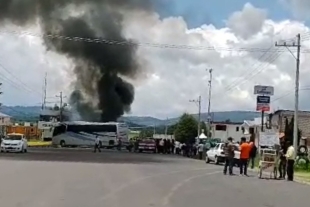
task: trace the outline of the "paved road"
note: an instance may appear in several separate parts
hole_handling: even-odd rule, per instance
[[[249,207],[266,207],[309,206],[310,187],[305,185],[283,181],[260,180],[255,177],[225,176],[220,172],[222,167],[180,157],[149,154],[138,154],[122,152],[106,151],[96,155],[87,150],[47,149],[31,150],[28,154],[0,154],[0,200],[1,206],[10,207],[100,207],[104,206],[111,207],[197,207],[205,206],[220,207],[228,206]]]

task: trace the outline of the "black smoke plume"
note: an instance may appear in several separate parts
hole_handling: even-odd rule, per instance
[[[140,68],[136,56],[136,47],[132,46],[121,46],[81,41],[74,41],[58,38],[51,38],[44,35],[44,42],[48,50],[51,50],[64,55],[73,60],[75,65],[74,71],[76,78],[75,85],[76,89],[71,95],[70,102],[78,111],[83,119],[89,121],[115,121],[122,115],[130,110],[130,107],[134,100],[134,87],[122,78],[125,77],[134,78]],[[44,34],[55,36],[76,37],[96,39],[101,38],[108,40],[113,40],[119,42],[128,42],[123,33],[123,18],[125,18],[125,13],[135,12],[140,10],[151,11],[152,7],[148,0],[0,0],[0,26],[8,23],[26,27],[39,22],[39,24]],[[101,116],[96,113],[99,109]]]

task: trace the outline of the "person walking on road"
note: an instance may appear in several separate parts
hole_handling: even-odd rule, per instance
[[[295,157],[294,153],[295,155],[295,150],[291,142],[289,140],[287,143],[288,148],[287,149],[286,155],[285,156],[287,160],[287,180],[289,181],[293,181],[294,177],[294,169]]]
[[[198,148],[199,160],[202,160],[203,154],[204,146],[201,140],[198,146]]]
[[[97,151],[97,149],[100,153],[101,152],[100,147],[100,140],[98,136],[96,136],[94,149],[94,153],[98,152]]]
[[[227,173],[227,169],[228,167],[229,175],[233,175],[233,170],[234,154],[235,156],[234,152],[235,146],[234,146],[232,137],[229,137],[227,143],[226,142],[224,147],[225,159],[225,163],[223,172],[225,176]]]
[[[251,149],[250,154],[249,162],[251,169],[254,169],[255,161],[257,153],[257,148],[254,142],[250,142]]]
[[[248,176],[247,173],[248,161],[250,157],[251,147],[252,146],[248,143],[247,142],[245,137],[243,137],[241,138],[240,153],[240,161],[239,165],[240,169],[240,175],[243,175]]]

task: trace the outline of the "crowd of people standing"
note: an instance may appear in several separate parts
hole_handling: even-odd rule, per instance
[[[293,181],[294,177],[294,164],[295,160],[294,153],[295,155],[295,150],[290,141],[282,142],[280,147],[279,152],[280,161],[278,165],[279,175],[280,173],[279,179],[285,179],[287,174],[287,181]],[[247,142],[245,137],[242,137],[239,148],[240,154],[239,165],[240,175],[248,176],[247,171],[249,163],[252,169],[254,168],[256,155],[257,155],[257,148],[254,142]],[[225,158],[225,162],[223,172],[226,176],[228,170],[229,175],[234,175],[233,171],[236,146],[233,142],[233,138],[229,137],[226,143],[224,148]]]

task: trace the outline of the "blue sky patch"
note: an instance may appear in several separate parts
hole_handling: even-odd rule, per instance
[[[286,19],[293,19],[293,17],[289,11],[277,0],[207,0],[209,1],[203,0],[155,0],[156,9],[159,14],[163,18],[170,16],[182,16],[188,24],[190,28],[198,27],[204,24],[212,24],[219,28],[225,26],[224,20],[228,19],[228,18],[233,12],[242,10],[243,6],[248,2],[254,6],[260,8],[266,9],[268,13],[268,17],[276,21]]]

